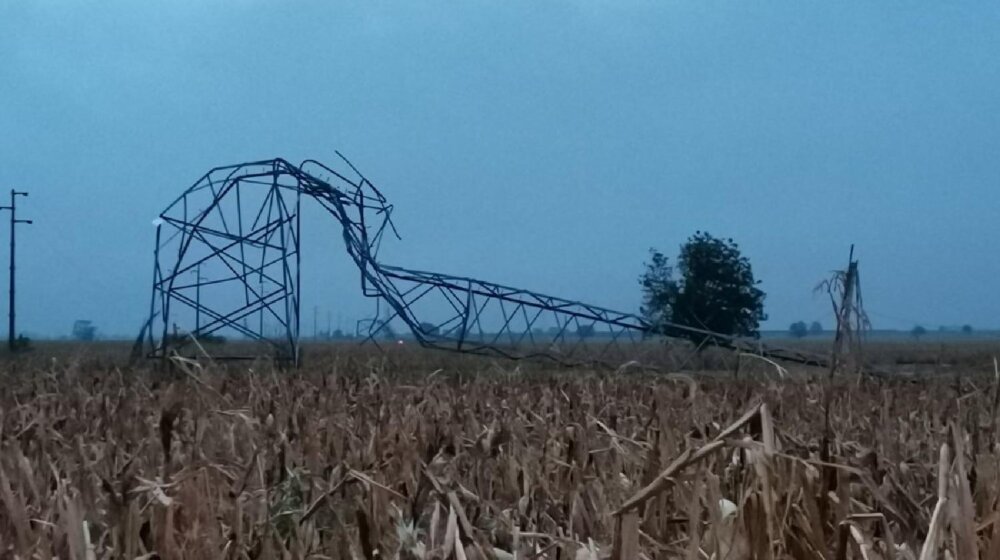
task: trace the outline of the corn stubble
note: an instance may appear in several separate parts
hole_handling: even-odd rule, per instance
[[[687,559],[1000,559],[996,383],[992,377],[953,382],[835,381],[829,386],[802,378],[723,378],[568,372],[395,373],[382,363],[328,364],[298,373],[235,371],[178,360],[175,376],[49,365],[30,374],[7,375],[0,403],[0,558],[138,558],[539,559],[670,558]],[[825,454],[823,402],[830,402],[830,448]]]

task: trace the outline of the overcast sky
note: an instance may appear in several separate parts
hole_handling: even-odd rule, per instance
[[[651,246],[673,256],[684,239],[698,229],[738,240],[764,284],[771,329],[800,319],[830,322],[829,301],[813,295],[813,286],[846,261],[849,244],[857,244],[864,297],[877,328],[970,323],[977,327],[1000,326],[998,226],[1000,161],[1000,5],[993,2],[455,2],[357,3],[274,1],[3,0],[0,4],[0,193],[12,187],[32,192],[20,202],[22,216],[36,222],[19,230],[20,327],[34,333],[67,334],[74,319],[93,319],[104,333],[135,334],[148,308],[155,215],[212,166],[271,157],[333,159],[334,149],[346,153],[393,202],[402,239],[384,250],[393,264],[474,276],[628,311],[639,307],[638,276]],[[332,225],[306,223],[307,306],[354,321],[365,309],[342,294],[357,293],[356,276],[337,276],[351,266]]]

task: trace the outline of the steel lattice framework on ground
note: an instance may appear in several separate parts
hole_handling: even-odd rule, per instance
[[[597,363],[616,366],[628,361],[642,361],[653,345],[639,344],[650,335],[696,333],[710,336],[713,344],[805,363],[823,364],[823,359],[793,351],[763,347],[756,341],[736,338],[679,325],[668,326],[668,333],[659,333],[640,316],[471,278],[410,269],[379,263],[378,250],[387,232],[396,233],[391,221],[392,207],[373,184],[342,156],[346,170],[337,171],[312,159],[296,166],[281,158],[213,168],[170,205],[157,220],[153,289],[148,320],[138,342],[150,357],[163,357],[197,339],[207,340],[220,331],[235,332],[262,345],[243,356],[250,357],[267,349],[276,358],[298,363],[300,352],[301,284],[301,214],[303,202],[318,204],[340,223],[346,250],[360,272],[362,294],[377,301],[376,319],[367,322],[366,337],[374,342],[392,321],[402,321],[421,345],[432,348],[508,358],[543,358],[566,364]],[[205,279],[200,270],[210,265],[214,276]]]

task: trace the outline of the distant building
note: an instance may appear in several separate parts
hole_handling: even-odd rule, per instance
[[[80,341],[92,341],[95,337],[97,329],[90,320],[78,320],[74,322],[72,333],[73,339]]]

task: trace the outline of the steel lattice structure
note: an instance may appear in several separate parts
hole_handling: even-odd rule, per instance
[[[157,219],[154,277],[149,319],[140,337],[151,357],[163,357],[194,339],[206,337],[227,328],[270,348],[276,357],[297,363],[300,355],[300,227],[303,202],[320,204],[341,226],[345,248],[360,272],[362,293],[377,302],[376,320],[368,321],[366,334],[372,342],[390,321],[402,321],[421,345],[432,348],[508,358],[544,358],[567,364],[598,363],[617,365],[629,360],[641,360],[648,345],[638,344],[650,335],[689,332],[711,335],[715,344],[807,363],[822,363],[817,358],[796,352],[762,348],[757,342],[719,335],[680,325],[670,326],[670,333],[657,333],[651,324],[636,315],[476,279],[386,265],[378,261],[378,250],[387,232],[396,233],[391,221],[392,205],[346,158],[346,171],[337,171],[312,159],[296,166],[280,158],[211,169],[171,204]],[[208,280],[200,275],[201,267],[210,264],[225,274]],[[194,324],[184,329],[192,336],[181,336],[175,324],[179,317]],[[265,333],[265,321],[279,328]]]

